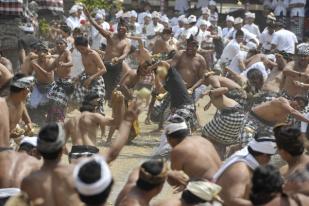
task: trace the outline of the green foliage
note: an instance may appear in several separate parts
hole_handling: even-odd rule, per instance
[[[84,4],[89,11],[96,9],[94,8],[103,9],[110,10],[108,9],[117,8],[115,9],[120,10],[122,7],[122,3],[120,1],[116,0],[75,0],[76,3],[80,3]]]
[[[50,30],[48,21],[44,18],[40,20],[39,21],[39,31],[40,35],[44,36],[44,37],[48,36]]]

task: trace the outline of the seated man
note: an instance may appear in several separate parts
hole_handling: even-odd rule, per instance
[[[257,140],[252,140],[246,147],[239,151],[235,153],[229,158],[225,162],[214,176],[213,179],[216,183],[222,187],[222,191],[220,195],[223,200],[225,205],[242,206],[247,206],[251,205],[249,198],[249,192],[251,184],[251,176],[254,170],[260,165],[264,165],[268,164],[270,160],[272,155],[276,154],[276,145],[273,139],[262,135],[257,138]]]
[[[174,198],[166,200],[163,201],[158,204],[154,204],[157,206],[186,206],[191,205],[193,206],[203,204],[203,205],[208,203],[212,205],[213,204],[219,206],[221,206],[222,201],[219,196],[219,192],[220,192],[222,188],[214,183],[213,183],[206,181],[190,181],[186,188],[182,193],[181,197],[179,198]]]
[[[168,119],[167,124],[165,128],[165,132],[168,141],[172,148],[170,155],[171,167],[172,170],[185,172],[188,175],[190,179],[206,179],[211,180],[213,176],[217,171],[221,165],[221,161],[213,145],[209,141],[204,138],[200,136],[187,136],[189,132],[188,127],[185,122],[183,118],[177,115],[173,115]],[[207,164],[201,164],[201,162],[207,162]]]
[[[302,111],[307,104],[307,99],[301,96],[297,96],[292,100],[287,100],[286,98],[280,97],[270,101],[263,103],[252,108],[252,109],[245,119],[244,121],[244,125],[242,129],[241,138],[241,143],[246,145],[246,143],[250,141],[255,134],[261,131],[267,132],[268,136],[273,136],[273,126],[280,123],[285,123],[288,119],[289,114],[296,119],[305,122],[309,123],[309,120],[302,115],[299,111]]]
[[[222,87],[212,90],[208,91],[206,94],[210,95],[211,102],[218,110],[213,119],[204,126],[202,130],[202,136],[206,138],[211,141],[214,145],[221,159],[224,160],[226,156],[226,151],[227,147],[239,143],[239,136],[245,115],[243,107],[239,105],[239,103],[225,95],[228,91],[227,87]]]
[[[168,169],[166,163],[161,160],[150,160],[145,162],[141,165],[139,169],[135,169],[131,174],[126,184],[118,196],[115,205],[118,206],[140,206],[149,205],[151,200],[160,193],[167,177]]]

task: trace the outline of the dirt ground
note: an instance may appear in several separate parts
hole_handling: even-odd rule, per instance
[[[141,135],[138,137],[131,143],[125,146],[121,152],[118,158],[112,163],[111,168],[115,182],[113,189],[108,201],[108,205],[113,205],[114,202],[121,189],[126,182],[129,175],[133,168],[137,167],[144,161],[148,159],[152,156],[154,150],[159,144],[162,131],[158,131],[154,132],[157,128],[157,124],[147,125],[144,124],[146,113],[146,107],[141,114],[139,118],[140,123],[141,127]],[[215,111],[213,107],[206,112],[203,111],[203,108],[208,101],[206,97],[197,104],[198,108],[198,112],[197,113],[200,120],[200,124],[203,125],[212,117]],[[172,188],[166,183],[160,195],[153,200],[153,202],[159,201],[165,198],[170,197],[173,193]],[[106,151],[107,147],[100,144],[100,149],[103,153]],[[110,109],[106,108],[107,115],[110,115],[111,113]],[[113,138],[117,137],[118,133],[115,133]],[[74,113],[69,115],[74,115]]]

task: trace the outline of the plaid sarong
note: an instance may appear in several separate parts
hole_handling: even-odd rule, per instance
[[[49,91],[47,95],[47,98],[51,100],[55,103],[60,105],[67,106],[69,98],[70,95],[66,93],[64,86],[67,84],[72,84],[68,81],[70,80],[58,79],[52,83],[51,89]]]
[[[296,35],[298,40],[301,41],[303,40],[304,24],[304,17],[291,17],[290,20],[290,31],[291,31]]]
[[[63,0],[36,0],[37,4],[38,2],[39,8],[40,10],[44,10],[44,9],[52,11],[56,11],[63,12]]]
[[[6,15],[21,16],[23,13],[23,0],[0,0],[0,15]]]
[[[239,142],[239,136],[245,115],[243,107],[241,105],[237,105],[237,106],[229,108],[225,108],[217,111],[217,112],[213,119],[203,127],[202,132],[202,136],[206,137],[214,141],[224,145],[231,145],[235,144]]]
[[[235,89],[237,88],[229,90],[225,95],[227,96],[227,97],[232,99],[239,103],[240,105],[244,106],[246,103],[246,95],[245,91],[244,91],[241,89]]]
[[[259,92],[251,97],[251,98],[248,99],[247,104],[248,108],[251,108],[264,102],[270,101],[280,96],[279,93],[274,92],[270,91],[261,91]]]
[[[259,117],[252,111],[251,111],[246,115],[243,126],[241,130],[241,142],[243,145],[247,145],[254,137],[256,134],[262,131],[263,133],[264,134],[269,136],[267,137],[273,137],[273,128],[275,124],[276,123],[269,122]]]
[[[92,82],[88,89],[83,86],[84,81],[89,77],[84,71],[80,76],[79,82],[80,82],[75,91],[74,95],[74,99],[80,104],[84,101],[84,97],[88,95],[89,94],[98,94],[98,95],[100,98],[100,103],[99,112],[102,114],[104,114],[103,103],[104,105],[105,90],[105,86],[103,77],[100,77],[92,81]]]

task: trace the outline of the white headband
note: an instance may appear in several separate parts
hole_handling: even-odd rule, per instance
[[[168,123],[168,125],[166,125],[165,130],[165,134],[168,135],[177,131],[184,129],[188,129],[188,127],[185,121],[184,122],[178,123]]]
[[[273,138],[265,137],[259,137],[257,140],[253,139],[253,140],[249,142],[248,146],[250,146],[253,150],[264,154],[268,154],[272,155],[276,154],[277,150],[277,147],[274,139]]]
[[[186,190],[190,191],[193,194],[202,199],[206,201],[211,201],[215,199],[220,200],[219,196],[218,196],[222,188],[218,185],[214,183],[206,181],[192,181],[187,185]]]
[[[20,88],[26,88],[31,87],[34,83],[34,77],[32,76],[26,76],[28,77],[19,78],[21,79],[14,80],[11,82],[11,86],[14,86]]]
[[[21,140],[20,145],[24,144],[22,143],[27,143],[35,147],[37,147],[37,137],[30,137],[26,136]]]
[[[40,138],[38,138],[37,142],[37,146],[38,150],[42,152],[46,152],[48,153],[56,151],[62,147],[65,143],[65,132],[61,123],[57,123],[59,131],[59,133],[56,141],[52,142],[45,141]]]
[[[94,155],[94,156],[88,159],[85,159],[81,161],[81,162],[77,164],[74,170],[73,175],[75,182],[75,186],[78,192],[83,195],[90,196],[99,194],[105,190],[110,184],[112,180],[112,175],[108,166],[105,160],[102,156],[98,155]],[[82,167],[87,163],[94,160],[99,164],[100,164],[101,168],[101,177],[98,181],[91,184],[88,184],[81,181],[78,174],[81,168]]]

